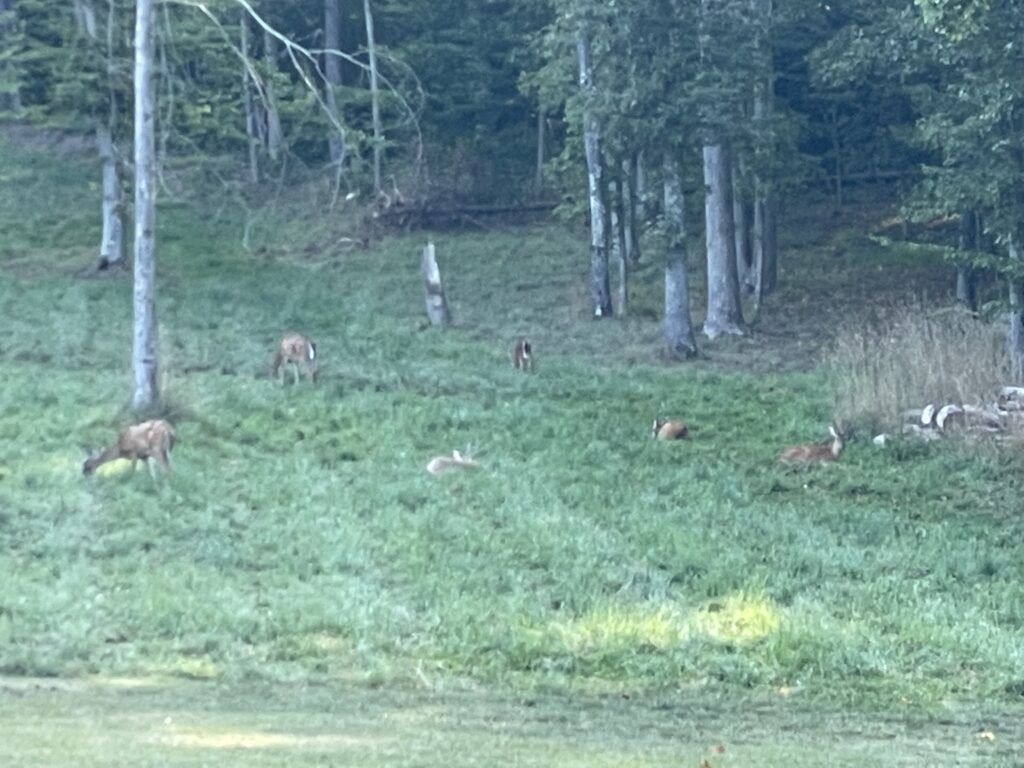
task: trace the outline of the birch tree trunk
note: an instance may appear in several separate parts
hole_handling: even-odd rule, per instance
[[[637,215],[638,211],[638,190],[639,156],[638,152],[633,152],[628,159],[623,162],[623,172],[626,179],[626,199],[624,225],[626,229],[626,248],[627,260],[632,266],[640,262],[639,231]]]
[[[707,273],[707,312],[703,330],[705,335],[713,339],[723,334],[741,335],[743,331],[736,262],[732,205],[730,152],[723,140],[712,140],[703,149],[704,172]]]
[[[666,356],[672,360],[683,360],[693,358],[697,353],[697,345],[691,317],[688,281],[688,272],[686,246],[685,209],[678,162],[674,158],[666,157],[664,161],[664,202],[667,242],[665,268],[664,344]]]
[[[587,164],[590,211],[590,293],[594,318],[612,317],[608,257],[605,228],[606,217],[603,191],[600,125],[590,105],[585,103],[583,117],[585,155]],[[591,71],[589,38],[584,30],[579,30],[577,37],[577,48],[579,72],[579,83],[585,102],[589,102],[593,88]]]
[[[102,194],[101,203],[102,227],[97,268],[103,270],[115,265],[123,264],[125,254],[122,191],[118,159],[114,139],[117,114],[116,97],[112,86],[107,89],[107,105],[106,116],[96,118],[95,133],[97,149],[101,162]],[[100,43],[96,12],[90,0],[75,0],[73,8],[77,26],[89,38],[91,43],[98,47]],[[113,57],[114,27],[114,0],[108,0],[108,7],[105,49],[106,70],[111,71]]]
[[[436,260],[435,245],[429,241],[422,253],[421,264],[421,273],[424,279],[426,310],[429,319],[432,325],[442,327],[449,325],[451,321],[451,317],[443,288],[440,271]]]
[[[155,200],[156,194],[153,71],[154,40],[153,17],[154,0],[136,0],[134,88],[135,222],[134,255],[134,326],[132,361],[134,380],[132,407],[137,412],[153,409],[159,399],[158,378],[155,261]]]
[[[774,109],[774,60],[770,32],[772,25],[772,0],[754,0],[753,12],[758,22],[756,49],[763,71],[762,75],[754,80],[752,115],[757,136],[760,172],[754,179],[755,196],[753,210],[752,258],[755,301],[755,312],[759,312],[764,296],[775,290],[777,270],[777,204],[776,195],[769,181],[763,177],[766,168],[771,167],[775,158],[776,146],[771,126]]]
[[[957,302],[962,306],[972,312],[977,311],[976,270],[969,264],[958,264],[956,270],[956,294]],[[971,210],[961,213],[958,234],[958,249],[964,253],[975,249],[977,239],[974,232],[975,216]]]
[[[324,59],[324,71],[326,83],[326,100],[328,108],[334,118],[340,122],[337,101],[336,89],[342,84],[341,60],[337,55],[327,52]],[[325,48],[329,51],[341,51],[341,17],[338,0],[324,0],[324,32]],[[333,125],[330,124],[328,141],[331,164],[336,166],[342,162],[345,152],[343,140]]]
[[[381,190],[381,160],[383,148],[383,138],[380,111],[379,90],[373,18],[370,0],[364,0],[364,10],[367,38],[367,44],[369,63],[373,141],[373,167],[374,189],[375,194],[379,194]]]
[[[536,132],[537,133],[536,148],[536,162],[534,188],[535,195],[539,199],[543,193],[544,185],[544,181],[543,168],[545,160],[546,122],[546,111],[544,105],[539,105],[538,110]]]
[[[259,158],[258,149],[260,142],[259,132],[257,126],[256,106],[254,103],[250,73],[246,64],[250,57],[249,32],[249,16],[246,10],[242,9],[240,13],[240,49],[244,60],[242,68],[242,86],[245,127],[248,145],[249,171],[250,182],[254,185],[259,184]]]

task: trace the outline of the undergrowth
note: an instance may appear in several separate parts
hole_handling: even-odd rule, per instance
[[[1024,556],[1016,456],[934,444],[885,452],[855,441],[837,465],[802,472],[775,462],[779,448],[823,434],[833,401],[821,372],[760,375],[658,363],[656,320],[592,323],[577,303],[584,257],[576,237],[557,227],[435,237],[457,325],[444,333],[425,329],[417,260],[423,237],[391,238],[368,251],[325,248],[304,262],[301,249],[268,241],[258,255],[241,251],[232,222],[212,222],[183,205],[164,208],[159,226],[159,308],[163,390],[179,435],[173,477],[158,483],[115,462],[90,481],[80,476],[84,449],[111,440],[129,416],[130,279],[76,280],[99,235],[82,205],[93,170],[87,162],[49,160],[0,145],[0,306],[7,328],[0,345],[0,670],[8,674],[168,673],[198,678],[359,679],[375,685],[422,674],[463,676],[530,687],[583,686],[624,691],[699,685],[771,688],[861,704],[1019,698],[1024,676]],[[282,387],[267,376],[275,341],[288,329],[314,337],[322,360],[322,383]],[[430,456],[476,445],[480,471],[438,478],[424,472]],[[672,444],[651,441],[648,427],[655,416],[686,418],[692,437]],[[535,343],[537,373],[523,376],[508,364],[509,344],[521,333]],[[45,210],[25,207],[17,181],[31,176],[52,202]]]

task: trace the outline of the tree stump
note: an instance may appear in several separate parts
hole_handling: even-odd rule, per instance
[[[436,260],[434,243],[428,243],[423,252],[421,266],[425,287],[426,309],[428,317],[432,325],[443,327],[450,324],[451,318],[442,285],[440,273]]]

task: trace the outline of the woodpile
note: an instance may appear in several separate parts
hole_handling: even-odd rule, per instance
[[[931,441],[953,433],[967,433],[1005,438],[1024,434],[1024,387],[1006,386],[1001,389],[996,402],[983,405],[959,404],[951,403],[940,405],[930,403],[919,409],[913,408],[904,412],[903,433]],[[880,435],[873,441],[879,445],[885,444],[886,436]]]

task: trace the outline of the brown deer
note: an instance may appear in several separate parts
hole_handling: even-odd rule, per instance
[[[529,373],[533,371],[533,363],[532,348],[530,342],[522,336],[514,344],[512,355],[513,364],[516,369]]]
[[[427,471],[433,475],[439,475],[450,471],[474,468],[479,466],[477,462],[467,456],[463,456],[458,450],[454,450],[451,456],[438,456],[431,459],[427,465]]]
[[[792,446],[785,449],[777,456],[780,462],[792,465],[804,465],[816,463],[827,463],[836,461],[844,450],[846,437],[843,430],[837,424],[833,424],[828,428],[832,439],[830,443],[805,444]]]
[[[670,440],[685,439],[688,435],[688,427],[682,421],[672,420],[660,420],[656,418],[653,423],[652,434],[655,439],[662,440]]]
[[[87,476],[92,475],[99,466],[115,459],[128,459],[132,461],[132,470],[135,471],[138,459],[145,460],[151,474],[155,479],[155,470],[150,460],[154,459],[167,473],[171,473],[170,453],[176,441],[176,435],[172,426],[166,421],[157,419],[144,422],[121,430],[115,443],[107,447],[94,451],[83,464],[83,474]]]
[[[300,334],[291,333],[284,336],[280,342],[274,358],[272,370],[274,378],[280,378],[282,386],[286,377],[281,367],[291,365],[294,376],[294,383],[298,384],[300,380],[300,368],[305,370],[314,384],[318,381],[318,363],[316,346],[311,340]]]

